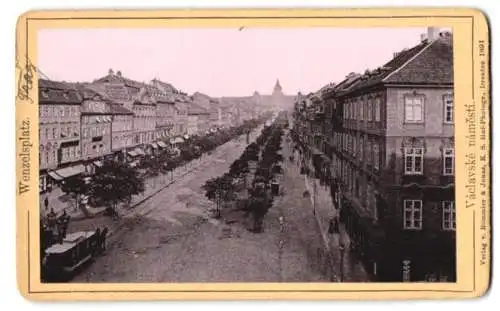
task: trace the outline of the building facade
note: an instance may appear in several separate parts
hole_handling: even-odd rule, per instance
[[[134,125],[135,139],[134,143],[141,145],[146,145],[154,142],[156,127],[156,104],[152,101],[143,99],[142,97],[141,101],[136,101],[133,106],[134,120]]]
[[[190,124],[188,117],[188,110],[187,105],[182,98],[178,97],[175,98],[175,102],[174,109],[175,107],[174,129],[174,136],[181,136],[188,133],[188,128]],[[190,122],[193,123],[193,121]]]
[[[367,71],[362,75],[350,74],[345,80],[323,92],[319,102],[312,96],[310,102],[302,100],[296,104],[295,136],[316,150],[310,156],[313,168],[320,176],[330,174],[331,190],[335,203],[340,210],[340,219],[345,225],[355,249],[361,257],[367,270],[379,281],[443,281],[452,282],[456,281],[455,200],[454,173],[453,62],[451,33],[442,33],[436,36],[430,36],[415,47],[402,51],[386,64],[372,71]]]
[[[129,110],[118,104],[110,104],[111,114],[112,114],[111,135],[112,135],[111,142],[111,148],[112,152],[124,152],[126,149],[134,146],[134,135],[133,125],[134,117],[133,112]]]
[[[101,98],[95,97],[95,98],[85,100],[81,106],[82,114],[81,112],[82,157],[85,167],[85,171],[90,174],[95,173],[95,168],[101,166],[101,160],[106,156],[112,154],[112,127],[113,115],[110,106]]]
[[[175,120],[175,113],[176,115],[175,104],[173,98],[169,96],[157,96],[156,99],[156,140],[168,140],[173,136]]]
[[[211,126],[210,119],[210,114],[208,110],[197,104],[193,102],[189,102],[187,107],[188,119],[188,127],[187,131],[188,135],[196,135],[194,134],[202,135],[206,134],[209,130]]]
[[[61,171],[61,175],[57,174],[57,170],[71,166],[72,163],[77,162],[81,159],[80,140],[80,106],[82,99],[79,93],[69,85],[63,83],[41,79],[39,79],[39,134],[40,150],[39,154],[40,174],[40,191],[43,192],[47,190],[48,185],[60,181],[69,176],[70,170]]]

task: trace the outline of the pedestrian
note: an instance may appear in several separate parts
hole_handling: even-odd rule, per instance
[[[46,196],[44,200],[45,211],[46,210],[48,210],[49,200],[48,201],[48,196]]]

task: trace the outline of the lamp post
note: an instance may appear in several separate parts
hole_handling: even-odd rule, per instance
[[[344,270],[343,272],[344,266],[344,258],[345,246],[342,240],[342,236],[343,235],[339,234],[339,242],[340,260],[340,282],[343,282],[344,278]]]
[[[317,214],[316,213],[316,183],[314,179],[312,179],[313,183],[313,215]]]

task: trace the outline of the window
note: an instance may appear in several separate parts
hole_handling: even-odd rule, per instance
[[[409,122],[418,123],[423,122],[423,109],[424,111],[423,102],[423,97],[421,96],[408,96],[406,97],[405,98],[405,122]]]
[[[381,115],[381,110],[380,112],[381,107],[380,106],[381,100],[380,98],[376,98],[374,103],[375,107],[374,106],[375,114],[375,121],[380,121]]]
[[[445,123],[453,123],[453,99],[452,95],[447,95],[445,96],[444,97],[444,119]]]
[[[368,104],[367,114],[367,119],[368,121],[372,121],[373,115],[373,104],[372,99],[369,99],[367,104]]]
[[[422,227],[422,200],[404,200],[404,216],[403,214],[404,222],[404,229],[414,229],[420,230]]]
[[[422,174],[423,172],[423,148],[405,148],[405,155],[404,159],[405,163],[405,174],[412,175],[418,174]]]
[[[366,145],[367,143],[366,154],[366,163],[371,166],[372,165],[372,155],[373,149],[372,142],[369,140],[367,140]]]
[[[448,176],[454,174],[454,149],[452,148],[445,148],[443,152],[443,174]]]
[[[456,228],[456,211],[454,201],[443,201],[442,203],[443,217],[442,229],[445,230],[453,230],[453,232]]]
[[[359,146],[358,151],[359,149],[359,155],[360,161],[363,161],[364,153],[364,144],[363,146],[364,137],[360,137],[359,142]]]
[[[378,143],[374,143],[373,146],[374,167],[377,171],[379,168],[380,157],[379,150],[379,145]]]
[[[55,139],[57,138],[56,128],[53,128],[52,131],[52,138]]]
[[[62,157],[64,161],[70,160],[69,159],[69,148],[65,148],[63,149],[63,153]]]
[[[46,158],[45,153],[42,148],[42,146],[40,146],[40,155],[39,153],[40,159],[40,164],[43,165],[46,163]]]
[[[365,118],[364,117],[364,103],[362,100],[357,102],[360,104],[360,118],[359,118],[362,122]]]
[[[49,130],[47,127],[45,130],[45,139],[48,139],[46,140],[50,139],[50,135]]]

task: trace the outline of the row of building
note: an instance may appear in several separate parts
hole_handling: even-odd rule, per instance
[[[70,83],[38,79],[39,92],[40,192],[46,191],[48,185],[83,172],[92,173],[102,162],[103,157],[112,155],[130,159],[153,152],[155,149],[168,148],[169,144],[176,144],[193,135],[203,135],[225,127],[236,126],[247,120],[255,118],[266,111],[267,102],[261,102],[258,94],[244,98],[214,98],[198,92],[190,96],[178,90],[168,83],[155,79],[148,83],[144,83],[125,78],[120,71],[115,72],[110,69],[107,75],[90,83]]]
[[[329,182],[336,207],[340,209],[340,217],[368,271],[379,281],[456,281],[456,268],[455,155],[452,34],[430,27],[418,45],[395,54],[391,60],[382,66],[362,74],[350,73],[341,83],[328,85],[315,93],[299,96],[295,103],[293,131],[303,156],[304,163],[314,169],[319,177]]]

